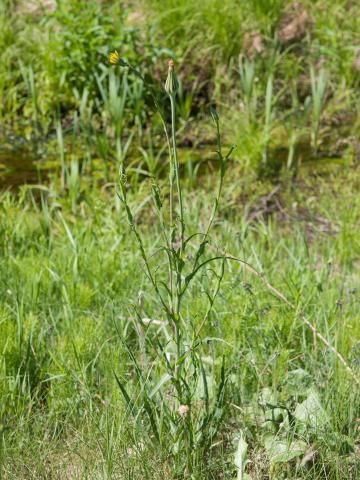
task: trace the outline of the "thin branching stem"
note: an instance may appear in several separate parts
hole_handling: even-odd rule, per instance
[[[173,152],[175,175],[177,189],[179,205],[180,234],[181,238],[181,250],[183,250],[184,246],[185,227],[183,202],[180,181],[179,163],[176,142],[176,108],[175,95],[169,95],[171,103],[171,119],[172,141]]]

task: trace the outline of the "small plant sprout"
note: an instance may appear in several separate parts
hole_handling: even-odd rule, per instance
[[[257,100],[257,96],[255,78],[255,67],[253,62],[247,59],[240,58],[239,63],[239,69],[241,90],[243,95],[244,100],[249,122],[250,124],[256,118]]]
[[[312,117],[311,140],[312,146],[315,152],[317,151],[319,138],[320,126],[321,117],[325,100],[327,87],[328,82],[327,75],[324,69],[321,69],[317,76],[313,67],[311,67],[310,70],[311,87],[312,99]]]

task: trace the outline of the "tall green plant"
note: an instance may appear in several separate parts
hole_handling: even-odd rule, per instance
[[[194,471],[205,448],[210,446],[219,428],[224,411],[225,388],[226,384],[225,366],[223,361],[217,388],[209,386],[209,380],[212,373],[205,364],[206,344],[202,339],[202,332],[211,312],[224,275],[225,260],[220,256],[220,265],[212,292],[207,294],[208,305],[199,324],[187,316],[186,303],[190,288],[197,274],[211,259],[203,259],[211,230],[219,205],[227,162],[234,148],[224,156],[222,152],[219,119],[215,109],[211,113],[217,132],[217,154],[220,176],[218,190],[205,232],[189,235],[187,231],[186,212],[180,175],[180,167],[176,142],[176,98],[179,86],[172,59],[169,66],[165,89],[171,110],[171,132],[168,131],[163,112],[167,104],[154,95],[154,103],[163,123],[169,151],[169,200],[165,200],[155,178],[152,184],[152,196],[164,244],[160,248],[166,259],[166,267],[161,270],[162,261],[153,266],[153,255],[147,251],[144,241],[128,200],[126,167],[122,161],[120,167],[119,196],[125,209],[128,221],[136,239],[148,279],[154,291],[159,309],[160,320],[144,317],[143,295],[134,309],[142,359],[151,358],[156,362],[153,367],[147,366],[143,360],[138,361],[130,346],[125,344],[140,388],[136,402],[122,379],[115,377],[130,411],[136,420],[143,422],[144,413],[148,420],[150,438],[169,448],[176,461],[190,474]],[[111,56],[111,62],[130,67],[117,56]],[[155,336],[151,329],[160,324],[161,332]],[[202,240],[195,246],[194,242],[199,236]],[[118,335],[124,343],[121,331]],[[195,255],[190,253],[195,247]]]

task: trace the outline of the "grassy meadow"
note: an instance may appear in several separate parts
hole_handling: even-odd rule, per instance
[[[215,0],[50,1],[1,0],[0,15],[0,479],[298,480],[302,479],[353,480],[360,478],[360,140],[360,7],[355,1]]]

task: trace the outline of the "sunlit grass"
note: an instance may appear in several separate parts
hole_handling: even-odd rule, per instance
[[[85,2],[63,0],[55,11],[28,14],[7,0],[0,5],[0,134],[7,139],[0,148],[8,149],[18,142],[33,159],[51,164],[46,183],[0,193],[0,477],[6,479],[40,478],[167,479],[356,479],[360,477],[358,380],[360,376],[359,278],[360,244],[358,238],[360,207],[357,133],[359,129],[357,46],[359,8],[356,3],[303,2],[313,20],[305,35],[285,45],[278,36],[279,23],[291,9],[291,2],[281,0],[211,1]],[[257,53],[247,45],[254,36],[262,41]],[[256,270],[243,268],[234,258],[241,258]],[[166,83],[166,61],[174,55],[177,62],[170,62]]]
[[[112,371],[126,380],[130,395],[136,392],[136,384],[132,384],[127,355],[118,336],[119,328],[135,354],[141,351],[131,307],[137,304],[139,287],[144,291],[146,312],[152,318],[158,318],[160,312],[153,308],[153,298],[141,266],[141,260],[127,229],[124,212],[119,214],[115,195],[89,194],[73,214],[70,200],[60,199],[55,192],[41,206],[26,194],[22,200],[2,195],[0,244],[2,259],[0,270],[1,306],[1,370],[2,466],[5,478],[22,478],[30,470],[34,478],[64,469],[77,469],[81,478],[95,477],[106,478],[106,472],[136,478],[150,478],[158,468],[164,468],[165,478],[176,478],[176,468],[158,451],[154,457],[153,445],[144,439],[144,431],[133,430]],[[264,290],[263,284],[231,265],[224,278],[223,293],[218,298],[204,333],[209,338],[221,338],[222,342],[213,342],[214,353],[226,355],[226,364],[230,370],[228,408],[224,421],[230,423],[206,467],[202,462],[197,464],[199,478],[208,478],[209,471],[232,473],[233,447],[228,443],[240,429],[254,429],[251,418],[243,414],[261,389],[269,385],[281,393],[284,402],[289,402],[286,379],[289,371],[304,368],[319,388],[323,405],[332,420],[324,437],[314,430],[307,439],[320,450],[312,475],[324,464],[340,478],[347,478],[345,464],[334,464],[330,457],[337,454],[346,435],[350,446],[357,438],[356,419],[359,405],[351,379],[324,346],[317,342],[301,321]],[[293,298],[299,297],[307,315],[356,369],[359,332],[357,319],[359,279],[356,268],[360,247],[356,239],[356,227],[359,205],[352,200],[352,188],[357,181],[353,174],[336,183],[329,178],[307,187],[315,190],[313,196],[297,194],[296,203],[287,208],[288,220],[275,216],[268,224],[246,221],[239,207],[216,227],[216,240],[234,254],[243,257],[266,273],[272,282]],[[196,231],[203,225],[200,212],[208,209],[207,190],[203,188],[191,195],[185,205],[189,231]],[[193,299],[188,299],[187,310],[196,320],[202,304],[197,294],[208,285],[205,279],[194,286]],[[141,230],[148,248],[156,248],[154,228],[142,222]],[[290,219],[298,213],[296,204],[307,210],[303,223],[295,226]],[[147,190],[145,185],[130,197],[133,205],[137,205]],[[261,432],[255,430],[250,452],[261,446]],[[234,198],[242,192],[240,186],[235,189],[226,188],[225,197]],[[150,218],[150,209],[144,202],[138,219]],[[354,203],[351,211],[346,207],[350,199]],[[341,406],[346,396],[346,411]],[[336,195],[336,207],[330,198]]]

